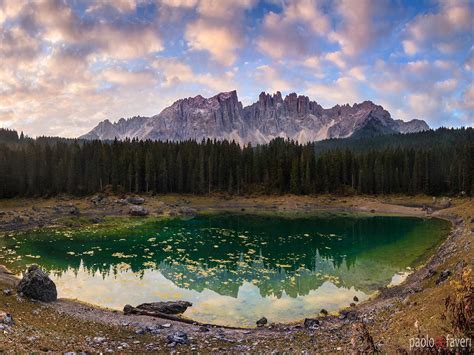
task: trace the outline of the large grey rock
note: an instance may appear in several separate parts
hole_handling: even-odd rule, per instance
[[[58,205],[54,207],[54,211],[57,213],[62,214],[79,215],[80,213],[79,208],[71,204],[66,204],[68,205]]]
[[[133,196],[129,197],[128,196],[127,201],[128,203],[136,205],[140,205],[144,203],[145,202],[144,198],[140,197]]]
[[[36,265],[33,265],[28,268],[27,272],[19,283],[17,288],[19,293],[21,293],[26,297],[38,300],[45,302],[51,302],[57,300],[57,293],[56,286],[46,273],[42,270]]]
[[[147,216],[149,213],[149,211],[145,208],[142,206],[140,206],[132,205],[129,210],[129,214],[133,216]]]
[[[134,117],[126,120],[122,118],[115,123],[105,120],[81,138],[86,139],[120,139],[131,138],[180,141],[192,139],[199,141],[203,139],[234,140],[239,143],[266,143],[277,137],[289,138],[302,143],[330,138],[341,138],[351,136],[358,132],[366,131],[385,134],[394,132],[407,133],[428,130],[429,126],[423,120],[412,120],[408,122],[393,119],[388,111],[370,101],[365,101],[359,104],[336,106],[326,109],[307,97],[292,93],[283,98],[280,92],[272,95],[262,92],[259,96],[258,101],[244,108],[235,91],[221,93],[210,98],[205,98],[199,95],[193,98],[180,99],[154,117]]]

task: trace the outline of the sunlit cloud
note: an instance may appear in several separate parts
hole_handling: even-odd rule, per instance
[[[395,7],[393,2],[304,0],[271,1],[243,0],[119,0],[115,1],[57,0],[0,0],[0,125],[22,130],[31,135],[59,135],[74,137],[85,133],[103,119],[115,120],[136,115],[153,116],[179,98],[198,95],[210,96],[222,91],[238,90],[239,97],[246,103],[256,101],[259,91],[306,94],[326,107],[369,99],[386,107],[396,119],[422,118],[432,126],[473,125],[474,112],[472,79],[474,62],[472,14],[473,2],[449,0],[424,4],[416,3]]]

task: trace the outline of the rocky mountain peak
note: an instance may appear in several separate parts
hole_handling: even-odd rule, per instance
[[[137,117],[112,123],[108,119],[102,122],[89,133],[80,138],[95,139],[133,138],[177,141],[190,139],[201,140],[206,138],[234,140],[242,144],[250,143],[254,144],[265,143],[276,137],[290,138],[302,143],[329,138],[338,138],[361,135],[364,131],[373,134],[384,134],[397,132],[406,133],[430,129],[423,120],[413,120],[408,122],[392,119],[389,112],[381,106],[369,101],[359,103],[338,105],[325,109],[307,96],[290,93],[283,98],[280,91],[272,94],[261,92],[256,102],[244,107],[238,99],[237,90],[227,91],[208,98],[199,95],[178,100],[154,117]]]

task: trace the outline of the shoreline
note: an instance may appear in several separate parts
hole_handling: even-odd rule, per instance
[[[347,314],[343,319],[341,315],[336,316],[316,317],[320,325],[313,330],[305,329],[301,321],[287,324],[274,324],[264,328],[233,328],[211,325],[206,333],[201,333],[202,324],[196,325],[173,321],[156,319],[146,316],[136,316],[124,315],[120,312],[91,305],[75,300],[62,299],[44,306],[50,311],[68,315],[86,322],[92,322],[127,328],[134,328],[146,327],[160,321],[171,323],[171,328],[180,328],[195,337],[206,338],[213,337],[225,345],[223,349],[246,350],[234,347],[237,341],[225,341],[231,338],[243,338],[261,343],[281,344],[271,337],[280,334],[306,337],[310,332],[320,335],[333,334],[338,343],[347,346],[322,346],[323,350],[335,351],[339,348],[347,350],[348,337],[353,336],[352,325],[361,320],[370,333],[377,329],[371,329],[374,318],[382,319],[381,314],[387,310],[398,306],[407,299],[430,289],[426,284],[431,282],[433,270],[439,269],[454,252],[460,239],[468,237],[466,227],[471,222],[458,213],[457,206],[467,204],[471,209],[473,204],[471,199],[455,200],[455,206],[428,214],[421,207],[409,207],[392,203],[373,197],[360,198],[343,198],[323,197],[315,198],[285,197],[285,204],[274,209],[275,201],[282,197],[264,197],[258,201],[237,199],[230,202],[219,200],[220,206],[224,205],[235,209],[244,208],[246,213],[251,213],[248,209],[253,207],[266,212],[265,206],[271,212],[293,211],[302,212],[314,211],[318,204],[323,211],[352,213],[359,212],[378,215],[383,214],[428,218],[433,217],[449,221],[452,225],[451,231],[428,259],[414,270],[400,285],[382,288],[378,294],[359,304],[346,310],[341,310],[340,314]],[[204,203],[198,198],[190,202],[186,195],[184,206],[197,211],[206,209],[212,211],[216,206],[208,200]],[[153,197],[151,203],[144,203],[152,210],[153,200],[163,201],[158,197]],[[383,340],[380,350],[385,351],[390,349]],[[465,255],[471,257],[470,242]],[[266,349],[259,346],[252,346],[248,349]],[[326,198],[330,201],[330,205],[323,205]],[[2,283],[2,276],[0,271],[0,286]],[[301,345],[308,344],[306,338]],[[225,336],[215,336],[224,332]]]

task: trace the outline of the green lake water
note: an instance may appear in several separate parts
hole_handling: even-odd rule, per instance
[[[74,298],[102,306],[120,309],[126,304],[137,305],[141,303],[165,300],[188,300],[194,304],[183,315],[202,322],[239,326],[253,326],[260,317],[265,316],[271,322],[290,322],[317,315],[322,308],[333,312],[350,305],[354,296],[364,301],[380,287],[401,282],[411,269],[425,260],[449,231],[449,224],[442,220],[401,217],[361,216],[330,214],[308,217],[283,217],[227,213],[186,219],[150,220],[140,224],[119,223],[120,227],[106,229],[97,227],[74,231],[43,231],[0,238],[0,262],[19,274],[31,263],[36,263],[48,271],[58,288],[59,297]]]

